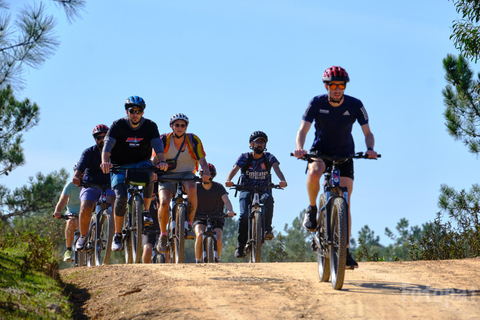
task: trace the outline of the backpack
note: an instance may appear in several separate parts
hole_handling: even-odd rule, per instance
[[[241,168],[242,175],[243,174],[245,174],[253,161],[253,156],[252,152],[249,152],[248,154],[247,161]],[[268,174],[270,174],[271,168],[271,166],[264,152],[262,155],[262,161],[265,165],[268,172]]]

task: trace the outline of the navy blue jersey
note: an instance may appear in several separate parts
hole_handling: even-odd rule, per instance
[[[78,171],[84,172],[83,182],[88,183],[102,185],[110,185],[110,174],[104,174],[100,167],[101,161],[101,152],[96,145],[94,145],[83,152],[77,166]]]
[[[136,128],[132,128],[129,124],[128,118],[121,118],[114,122],[107,133],[106,140],[111,138],[115,139],[115,144],[111,151],[111,162],[115,165],[122,165],[136,163],[150,158],[152,154],[152,146],[151,141],[154,139],[160,139],[160,135],[156,123],[148,119],[143,118],[144,121]]]
[[[328,101],[328,95],[324,94],[315,97],[311,100],[307,109],[302,117],[303,120],[312,123],[315,121],[315,138],[312,147],[325,154],[331,155],[346,156],[356,153],[352,133],[353,124],[358,121],[360,125],[368,124],[368,115],[361,101],[348,95],[344,95],[344,101],[339,107],[332,107]]]
[[[262,186],[267,186],[271,182],[271,178],[269,170],[275,163],[279,163],[275,156],[268,152],[264,152],[264,154],[261,158],[257,159],[252,158],[250,164],[248,168],[244,168],[248,161],[248,153],[243,153],[234,164],[247,171],[242,176],[241,184],[245,186],[251,187]],[[268,164],[264,163],[268,160]]]

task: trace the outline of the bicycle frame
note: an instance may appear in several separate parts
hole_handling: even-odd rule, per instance
[[[213,227],[213,221],[222,219],[228,217],[227,213],[220,215],[215,215],[211,216],[209,215],[201,218],[206,218],[206,227],[203,233],[202,241],[203,251],[203,260],[205,263],[218,262],[218,251],[217,236],[216,232]],[[208,239],[211,238],[213,242],[213,261],[210,261],[212,257],[210,252],[211,248],[208,248]]]

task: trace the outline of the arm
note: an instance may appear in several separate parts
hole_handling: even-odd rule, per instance
[[[297,133],[296,140],[296,149],[294,152],[295,157],[299,158],[306,154],[308,152],[307,151],[303,149],[305,144],[306,136],[309,131],[312,124],[313,123],[302,120],[300,127]]]
[[[110,163],[110,157],[111,153],[110,152],[106,152],[104,147],[104,149],[102,152],[101,159],[102,157],[102,162],[100,166],[100,167],[105,174],[109,173],[110,169],[114,166]]]
[[[367,150],[366,154],[371,158],[377,158],[377,154],[374,150],[374,146],[375,142],[374,136],[370,129],[369,124],[365,124],[361,126],[361,127],[365,137],[365,141],[367,149]]]
[[[62,193],[57,204],[55,208],[54,217],[58,219],[61,215],[61,213],[65,207],[68,201],[69,196],[63,193]]]
[[[202,181],[208,183],[210,183],[210,178],[211,178],[209,169],[208,164],[205,158],[205,157],[199,159],[199,163],[201,167],[203,172],[202,177]]]
[[[233,185],[233,182],[231,181],[236,174],[240,168],[238,165],[235,165],[228,175],[225,184],[225,186],[230,187]]]
[[[236,214],[233,212],[233,208],[228,196],[228,193],[222,196],[222,199],[228,212],[228,217],[232,217]]]
[[[278,162],[275,162],[272,166],[277,176],[280,180],[279,186],[283,188],[287,186],[287,183],[283,174],[283,173],[280,168]]]
[[[81,177],[83,173],[79,170],[75,170],[74,175],[72,181],[75,185],[80,186],[81,182]]]

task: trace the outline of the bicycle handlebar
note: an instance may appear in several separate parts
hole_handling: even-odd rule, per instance
[[[238,191],[252,191],[256,192],[260,191],[264,191],[268,189],[278,189],[283,190],[283,188],[279,186],[281,185],[270,184],[267,186],[263,186],[251,187],[235,184],[234,184],[229,188],[231,189],[235,189]]]
[[[351,159],[365,159],[376,160],[376,158],[370,158],[367,153],[359,152],[354,155],[348,156],[333,156],[318,154],[306,154],[302,156],[299,160],[304,160],[312,163],[313,159],[320,159],[332,161],[336,162],[340,162]],[[381,158],[381,154],[377,154],[377,158]],[[289,155],[294,156],[293,152]]]
[[[179,182],[190,181],[201,182],[202,180],[200,177],[196,176],[195,176],[192,178],[181,178],[165,177],[165,175],[161,175],[161,174],[157,176],[157,181],[162,182]]]
[[[69,213],[71,214],[63,214],[57,219],[63,219],[68,220],[74,218],[78,218],[78,215],[73,213]],[[55,218],[55,216],[53,213],[52,217]]]
[[[97,188],[103,190],[109,189],[111,188],[110,184],[106,185],[101,185],[90,183],[86,183],[82,181],[80,184],[80,186],[87,188]]]

